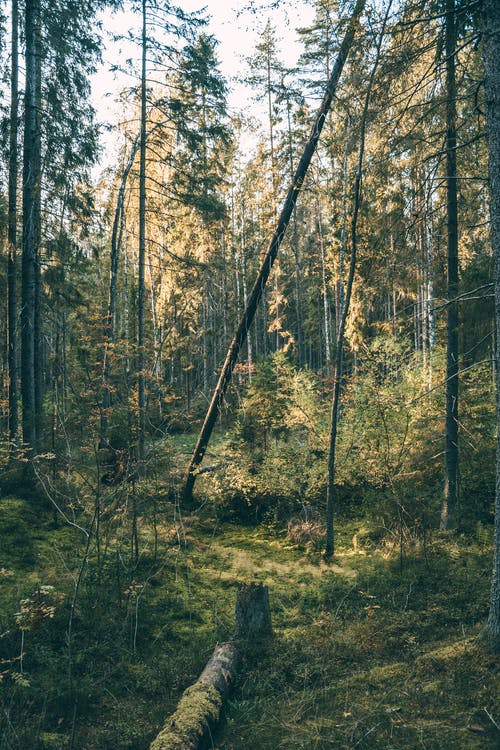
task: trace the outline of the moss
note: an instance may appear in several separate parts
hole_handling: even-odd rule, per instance
[[[2,539],[2,548],[0,556],[0,566],[13,567],[23,570],[33,565],[35,561],[35,552],[33,542],[33,531],[36,527],[36,515],[26,500],[12,497],[7,497],[0,500],[0,535]]]
[[[206,736],[209,730],[218,720],[222,703],[222,699],[217,689],[210,685],[199,682],[187,689],[183,694],[175,712],[163,729],[151,745],[151,750],[186,750],[193,747],[197,747],[199,742]]]

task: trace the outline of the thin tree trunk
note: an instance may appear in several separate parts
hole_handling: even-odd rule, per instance
[[[244,306],[246,309],[248,302],[247,276],[246,261],[245,234],[245,207],[243,202],[242,206],[241,219],[241,242],[240,246],[243,295]],[[251,381],[252,377],[253,360],[251,336],[248,336],[247,344],[248,360],[248,373],[249,381]]]
[[[229,349],[188,469],[183,492],[184,501],[190,500],[196,476],[196,471],[203,458],[237,359],[240,349],[246,338],[285,232],[293,212],[311,160],[315,150],[346,59],[354,38],[355,31],[366,0],[357,0],[346,34],[343,41],[310,135],[296,170],[292,184],[287,194],[276,229],[252,290],[248,303]]]
[[[201,302],[202,310],[202,361],[203,383],[203,393],[207,395],[209,391],[208,370],[208,303],[208,282],[206,269],[204,266],[203,273],[203,289]]]
[[[457,520],[458,486],[458,342],[458,246],[457,172],[456,145],[456,92],[455,69],[456,27],[455,0],[446,0],[446,10],[445,33],[446,41],[446,86],[447,92],[446,115],[447,134],[446,139],[447,233],[448,258],[447,309],[447,361],[445,439],[445,481],[441,520],[441,529],[448,530],[455,528]]]
[[[140,154],[139,195],[139,231],[138,284],[138,410],[138,458],[141,465],[145,457],[145,427],[146,423],[145,414],[146,404],[145,389],[145,261],[146,239],[145,235],[146,229],[146,191],[145,187],[146,173],[146,55],[147,47],[146,24],[146,0],[142,0],[142,58],[141,81],[141,121]]]
[[[37,156],[40,146],[40,132],[36,101],[37,31],[40,8],[39,0],[27,0],[25,10],[26,63],[24,140],[23,155],[23,238],[22,261],[21,350],[21,369],[22,421],[23,440],[33,456],[36,448],[35,413],[35,342],[34,338],[35,320],[35,309],[36,245],[37,236],[36,225],[36,195],[39,188],[39,160]]]
[[[344,302],[344,294],[345,294],[343,281],[345,258],[347,235],[347,187],[348,165],[351,119],[348,113],[346,120],[346,138],[342,174],[343,191],[342,192],[342,223],[340,241],[339,266],[339,278],[337,283],[336,296],[336,326],[337,340],[339,334]]]
[[[100,442],[102,447],[106,446],[109,410],[111,405],[110,380],[110,350],[115,338],[115,317],[118,271],[123,235],[123,216],[125,191],[127,180],[135,159],[140,140],[140,132],[133,143],[129,159],[125,167],[118,192],[112,231],[111,244],[110,278],[109,287],[108,304],[105,322],[102,382],[102,399],[100,433]]]
[[[295,293],[296,323],[296,336],[297,358],[300,367],[303,362],[303,340],[302,321],[301,282],[298,227],[297,216],[297,209],[294,205],[293,214],[293,245],[294,259]],[[288,138],[290,173],[290,179],[293,179],[294,169],[293,148],[293,144],[291,124],[291,109],[289,96],[287,98],[287,116]]]
[[[489,173],[491,193],[490,209],[494,263],[495,307],[495,314],[497,341],[500,334],[500,74],[499,70],[500,50],[500,30],[497,0],[483,0],[483,55],[485,74],[485,92],[487,108],[487,136],[489,152]],[[495,533],[493,567],[490,607],[486,630],[486,638],[489,646],[496,652],[500,652],[500,353],[497,345],[495,352],[497,422],[499,426],[497,441],[495,510]]]
[[[330,321],[330,307],[328,297],[328,287],[326,275],[326,265],[324,241],[322,222],[321,209],[318,202],[318,232],[321,255],[322,275],[322,288],[323,310],[324,325],[325,347],[325,353],[326,367],[329,368],[331,360],[331,344]]]
[[[8,413],[9,427],[9,439],[12,445],[17,443],[19,425],[18,412],[17,359],[17,286],[16,280],[17,272],[17,185],[18,163],[18,27],[19,21],[17,0],[12,0],[11,15],[12,30],[11,37],[11,87],[9,145],[8,219],[8,362],[9,384],[9,409]]]
[[[357,222],[361,198],[361,185],[367,116],[375,74],[379,63],[381,47],[392,0],[388,4],[377,45],[376,56],[372,69],[364,104],[361,121],[359,154],[354,188],[353,209],[351,224],[351,257],[348,277],[338,336],[335,364],[334,389],[332,404],[329,447],[327,493],[325,558],[330,559],[334,553],[334,525],[335,491],[336,448],[342,378],[343,374],[343,354],[345,330],[349,309],[356,266],[357,246]]]
[[[429,393],[432,389],[433,383],[433,356],[435,345],[435,322],[434,299],[434,279],[433,262],[431,214],[429,205],[430,199],[430,189],[425,204],[426,213],[425,216],[425,233],[426,255],[427,281],[427,316],[428,320],[429,348],[428,385]]]
[[[43,334],[43,316],[42,311],[43,299],[41,253],[41,131],[39,126],[38,133],[38,141],[34,153],[36,162],[34,166],[37,177],[35,192],[34,221],[36,234],[35,239],[35,300],[34,323],[34,355],[35,371],[34,375],[35,389],[35,431],[38,451],[41,445],[43,426],[43,401],[45,381],[44,345]],[[41,73],[41,45],[40,10],[36,20],[35,90],[35,104],[37,113],[42,112]]]

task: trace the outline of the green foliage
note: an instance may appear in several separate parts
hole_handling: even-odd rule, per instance
[[[220,525],[220,507],[206,506],[211,513],[201,518],[181,516],[162,486],[150,477],[137,481],[136,494],[140,556],[136,561],[130,550],[130,527],[125,509],[118,512],[116,488],[103,493],[99,549],[93,528],[89,550],[82,532],[39,512],[34,520],[30,502],[4,497],[2,505],[7,545],[2,549],[0,643],[2,694],[0,730],[5,750],[19,746],[59,748],[73,735],[75,750],[145,750],[175,707],[185,688],[194,682],[218,640],[227,639],[234,629],[234,598],[239,580],[269,583],[275,640],[262,654],[257,666],[247,663],[230,705],[226,727],[217,741],[220,747],[239,746],[277,747],[281,744],[327,747],[331,739],[364,743],[363,734],[380,721],[370,738],[373,747],[385,747],[392,730],[394,747],[409,748],[421,731],[429,732],[430,745],[448,742],[449,695],[453,694],[453,714],[460,717],[462,747],[469,748],[467,722],[482,726],[481,739],[488,742],[490,729],[474,712],[479,703],[495,715],[492,671],[473,640],[486,610],[489,584],[488,565],[492,541],[490,526],[478,523],[472,545],[461,538],[405,537],[401,571],[398,541],[377,524],[352,519],[339,524],[337,562],[331,567],[319,563],[321,533],[315,508],[303,508],[297,483],[306,481],[307,434],[301,426],[302,452],[291,425],[287,441],[268,449],[262,478],[269,481],[266,514],[272,524],[248,527]],[[74,480],[71,484],[77,521],[90,531],[92,495],[85,499],[86,482]],[[8,519],[25,518],[21,531],[33,557],[18,556],[19,537]],[[287,532],[274,522],[277,497],[292,519]],[[283,474],[281,488],[271,482],[276,465]],[[167,451],[186,449],[178,437]],[[61,493],[58,497],[66,512],[71,511]],[[396,723],[401,712],[406,728]],[[81,571],[78,594],[74,588]]]
[[[269,437],[277,439],[287,433],[286,417],[288,404],[285,388],[285,382],[289,382],[292,368],[283,352],[277,352],[257,363],[237,418],[236,436],[251,445],[266,451],[268,446]]]
[[[443,481],[442,454],[444,441],[442,352],[436,351],[431,363],[414,354],[404,343],[385,334],[373,339],[364,352],[363,366],[344,380],[336,469],[337,502],[336,513],[343,518],[365,516],[375,521],[390,534],[417,536],[438,525]],[[253,521],[268,518],[287,520],[303,506],[310,506],[322,515],[326,493],[329,405],[318,377],[293,365],[283,352],[278,352],[259,362],[243,397],[234,428],[225,444],[220,444],[215,451],[222,468],[199,479],[200,490],[216,502],[223,516]],[[461,437],[462,473],[462,528],[474,528],[477,521],[491,522],[494,490],[495,415],[490,366],[475,366],[462,377]]]
[[[261,748],[291,747],[318,748],[340,747],[389,748],[431,747],[494,748],[497,738],[495,729],[483,707],[495,718],[498,711],[498,675],[490,657],[483,652],[475,637],[487,609],[488,582],[481,569],[483,558],[477,550],[440,539],[407,560],[402,573],[393,557],[360,550],[357,555],[346,557],[348,549],[342,537],[339,558],[357,572],[353,578],[326,569],[321,576],[283,590],[275,578],[273,614],[277,611],[276,644],[256,665],[249,668],[230,705],[226,726],[217,743],[220,750],[251,745]]]
[[[27,501],[16,498],[7,497],[0,499],[0,536],[2,541],[0,552],[0,567],[6,567],[15,566],[19,571],[30,567],[36,562],[36,550],[33,535],[36,530],[37,513]]]

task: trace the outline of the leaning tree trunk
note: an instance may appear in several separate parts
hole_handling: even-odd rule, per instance
[[[485,76],[485,90],[487,109],[487,136],[489,152],[489,172],[491,192],[491,205],[490,209],[494,263],[495,313],[497,342],[500,340],[500,66],[500,28],[498,14],[498,0],[483,0],[483,53]],[[498,427],[496,470],[495,520],[495,534],[493,568],[490,609],[486,630],[486,635],[489,646],[496,652],[500,652],[500,349],[497,343],[495,356],[497,419]]]
[[[366,122],[373,84],[380,57],[381,47],[392,0],[389,1],[377,45],[376,56],[371,73],[362,114],[359,151],[353,198],[353,210],[351,224],[351,256],[349,272],[338,335],[334,380],[334,391],[332,403],[329,446],[327,492],[326,523],[326,539],[325,558],[330,559],[334,553],[334,524],[335,490],[334,484],[336,464],[336,448],[342,378],[343,374],[343,354],[345,331],[356,267],[357,245],[357,223],[361,197],[361,184],[365,142]]]
[[[457,197],[456,120],[456,91],[455,68],[456,28],[455,0],[446,0],[445,42],[446,54],[446,87],[447,91],[446,114],[446,170],[448,271],[447,294],[448,299],[447,314],[447,362],[446,387],[445,450],[445,481],[441,520],[441,529],[445,530],[454,529],[456,522],[458,495],[458,308],[458,220]]]
[[[295,172],[293,180],[286,197],[276,229],[252,290],[244,313],[230,346],[189,466],[187,472],[183,494],[184,501],[189,501],[192,495],[197,469],[203,459],[213,428],[215,424],[241,348],[246,339],[250,327],[252,323],[260,300],[295,206],[311,160],[314,153],[342,71],[345,62],[354,38],[355,31],[366,0],[357,0],[346,34],[340,48],[323,100],[319,109],[309,138]]]
[[[17,358],[17,286],[16,282],[17,270],[17,184],[18,162],[18,12],[18,0],[12,0],[11,17],[12,28],[11,39],[11,87],[9,141],[8,219],[8,362],[9,384],[9,408],[8,412],[9,438],[12,445],[17,443],[19,422],[18,417]]]

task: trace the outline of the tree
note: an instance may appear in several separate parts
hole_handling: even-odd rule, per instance
[[[326,524],[326,539],[325,558],[330,559],[334,553],[334,536],[335,480],[337,432],[338,426],[341,390],[343,374],[343,356],[344,338],[356,268],[357,250],[357,225],[361,199],[361,188],[368,110],[376,71],[378,66],[385,29],[392,2],[389,0],[378,40],[375,59],[372,69],[361,117],[358,161],[355,180],[351,224],[351,258],[338,336],[334,378],[334,391],[332,404],[328,460],[327,503]]]
[[[9,146],[8,218],[8,358],[9,380],[9,438],[12,444],[17,441],[18,429],[17,342],[17,189],[18,167],[18,33],[19,17],[17,0],[12,0],[11,15],[11,72]]]
[[[139,177],[139,241],[138,264],[138,410],[138,457],[140,462],[144,462],[145,454],[146,397],[145,386],[145,280],[146,233],[146,104],[147,48],[147,33],[146,0],[142,0],[141,10],[142,18],[142,44],[140,98],[140,133],[139,152],[140,156]]]
[[[498,425],[496,470],[495,515],[495,527],[493,569],[490,607],[486,630],[487,642],[495,652],[500,652],[500,347],[498,343],[500,335],[500,66],[500,30],[498,22],[498,2],[494,0],[483,0],[483,56],[485,76],[485,92],[487,108],[487,136],[489,152],[489,175],[491,194],[490,212],[491,216],[491,231],[494,265],[495,313],[497,340],[495,356],[497,421]]]
[[[457,197],[456,79],[455,72],[456,37],[456,23],[455,0],[446,0],[445,11],[446,96],[446,183],[447,205],[447,248],[448,252],[447,273],[447,355],[446,394],[445,453],[445,483],[441,522],[441,529],[451,529],[455,527],[458,501],[458,403],[459,395],[458,382],[459,330],[458,307],[459,270],[458,261],[458,220]]]
[[[23,441],[31,451],[36,451],[37,436],[36,431],[35,375],[35,368],[41,364],[35,361],[36,346],[35,335],[36,283],[38,256],[40,207],[41,147],[41,137],[37,99],[39,68],[41,60],[40,43],[40,0],[27,0],[25,11],[26,65],[23,167],[23,241],[22,262],[21,353],[21,387],[23,410],[22,424],[23,428]]]

